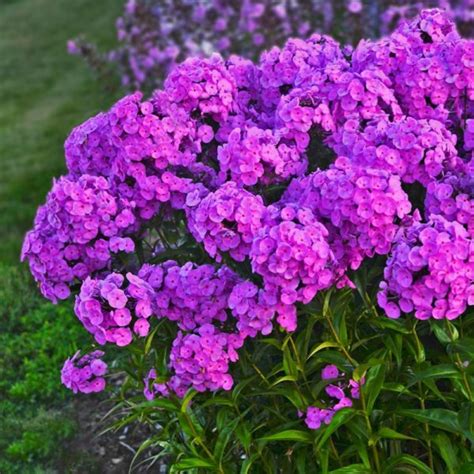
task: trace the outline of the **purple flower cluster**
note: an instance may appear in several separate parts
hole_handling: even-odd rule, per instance
[[[219,261],[221,260],[221,252],[227,252],[235,261],[243,261],[249,254],[251,246],[257,232],[271,214],[264,205],[262,197],[253,194],[239,187],[233,182],[226,182],[214,192],[210,193],[200,201],[193,196],[187,199],[186,203],[188,207],[188,226],[191,233],[198,242],[203,242],[205,248],[209,255]]]
[[[252,127],[242,130],[236,126],[229,135],[227,141],[218,151],[218,158],[223,179],[229,175],[231,180],[241,186],[252,186],[258,183],[265,184],[278,181],[284,181],[293,176],[299,176],[303,174],[307,165],[307,159],[294,148],[290,146],[281,139],[279,140],[270,129],[264,130],[257,127]]]
[[[250,256],[254,272],[261,275],[264,281],[265,289],[269,291],[277,290],[279,299],[284,305],[291,305],[298,301],[305,303],[310,302],[318,291],[328,287],[334,282],[333,267],[335,261],[327,239],[329,232],[316,218],[311,209],[288,205],[281,209],[277,222],[263,227],[253,242]]]
[[[148,398],[155,393],[182,393],[191,387],[201,390],[229,389],[233,383],[228,365],[237,359],[237,350],[247,338],[270,334],[276,324],[288,332],[298,329],[298,307],[310,303],[319,292],[330,287],[355,286],[350,280],[351,271],[376,254],[389,256],[378,300],[389,317],[412,312],[419,318],[458,317],[474,300],[472,213],[473,192],[471,182],[474,109],[474,42],[461,38],[447,15],[439,10],[427,10],[411,22],[402,24],[391,36],[378,41],[362,41],[356,48],[342,47],[330,37],[313,34],[308,40],[292,39],[286,45],[269,49],[257,63],[233,55],[228,61],[215,54],[208,59],[192,58],[175,68],[149,101],[137,92],[73,130],[65,145],[68,175],[57,181],[37,216],[34,229],[26,236],[23,254],[46,297],[54,300],[66,298],[82,284],[76,303],[76,314],[98,343],[125,346],[147,335],[158,319],[167,319],[180,332],[171,349],[169,374],[151,374],[146,380]],[[420,187],[427,190],[426,203],[419,194]],[[257,8],[254,13],[258,19],[266,11]]]
[[[313,406],[308,407],[305,416],[305,422],[309,429],[318,430],[322,424],[329,424],[336,412],[344,408],[353,407],[353,399],[359,399],[360,395],[360,388],[364,383],[363,379],[359,382],[351,379],[347,382],[343,378],[344,374],[339,372],[338,368],[334,365],[329,365],[323,368],[321,375],[322,380],[327,381],[337,381],[337,379],[343,379],[336,383],[330,383],[325,388],[325,392],[331,400],[324,408]]]
[[[391,122],[385,119],[376,119],[362,129],[360,121],[353,119],[346,122],[331,139],[335,151],[340,155],[348,156],[355,165],[386,170],[400,177],[403,182],[412,183],[416,181],[426,185],[432,180],[444,172],[459,166],[461,161],[458,156],[456,148],[456,137],[441,122],[434,120],[418,120],[411,117],[407,117],[395,122]]]
[[[241,280],[230,269],[224,266],[217,269],[211,264],[198,265],[188,262],[181,266],[171,260],[159,265],[144,265],[137,274],[150,283],[153,289],[153,306],[155,314],[160,318],[166,318],[177,323],[180,329],[187,331],[193,330],[205,324],[210,324],[214,322],[221,323],[227,321],[228,297],[236,282]]]
[[[438,318],[454,319],[461,315],[468,305],[474,304],[474,243],[464,227],[457,222],[449,222],[440,216],[432,216],[429,222],[415,224],[407,229],[403,229],[398,236],[384,272],[384,280],[380,284],[380,291],[378,295],[378,303],[390,318],[398,318],[402,312],[409,313],[413,312],[418,319]]]
[[[421,9],[428,8],[435,6],[444,10],[454,19],[463,33],[472,35],[472,28],[474,21],[474,14],[472,0],[438,0],[434,2],[431,0],[407,0],[402,4],[389,5],[383,12],[381,16],[381,33],[386,35],[404,22],[416,16]]]
[[[68,358],[65,362],[61,372],[61,382],[69,389],[75,393],[80,392],[88,394],[103,391],[106,385],[104,377],[107,371],[107,364],[101,360],[104,355],[102,351],[96,350],[82,357],[78,351],[72,358]]]
[[[31,270],[44,296],[53,301],[67,298],[70,294],[70,287],[74,282],[83,280],[92,272],[103,269],[110,263],[113,252],[134,252],[134,242],[126,235],[130,235],[135,223],[134,202],[117,196],[112,190],[110,184],[105,178],[82,175],[76,182],[66,177],[54,182],[52,190],[48,195],[46,204],[40,207],[36,216],[34,228],[26,236],[22,251],[22,259],[29,261]]]
[[[339,157],[334,166],[324,171],[318,171],[304,178],[300,182],[294,181],[287,191],[286,199],[299,205],[311,209],[320,222],[325,225],[329,232],[331,249],[340,267],[357,269],[365,257],[371,257],[375,254],[383,255],[389,253],[399,222],[412,210],[408,197],[401,187],[399,177],[384,170],[354,166],[347,157]]]
[[[258,334],[268,335],[272,332],[273,326],[272,321],[277,307],[275,295],[271,292],[259,289],[257,285],[249,281],[241,281],[234,286],[228,298],[228,306],[237,321],[236,326],[241,336],[245,337],[254,337]]]
[[[237,361],[238,357],[236,350],[242,346],[243,338],[237,334],[230,334],[220,331],[210,324],[205,324],[193,333],[184,334],[180,332],[173,343],[170,356],[170,366],[174,373],[167,384],[180,396],[183,396],[190,386],[199,391],[209,390],[214,391],[219,389],[230,390],[233,384],[232,376],[228,373],[229,369],[229,363]]]
[[[119,71],[123,85],[128,88],[147,88],[159,86],[168,73],[180,62],[190,56],[206,56],[215,51],[227,56],[232,53],[255,59],[264,51],[276,44],[281,44],[290,37],[304,37],[315,31],[326,34],[334,34],[345,43],[356,44],[363,37],[375,37],[388,34],[424,8],[438,7],[444,10],[458,23],[464,34],[472,34],[474,19],[471,0],[406,0],[402,2],[371,0],[346,0],[342,11],[340,5],[330,1],[316,0],[311,1],[295,0],[289,3],[282,0],[246,0],[242,2],[223,2],[219,0],[174,1],[142,0],[129,0],[125,3],[124,14],[116,21],[118,48],[103,54],[98,52],[97,47],[80,38],[68,41],[69,54],[83,56],[90,65],[102,72],[111,64]]]
[[[431,182],[427,187],[427,192],[425,202],[425,211],[427,216],[436,215],[440,215],[451,222],[456,222],[463,225],[468,231],[470,238],[474,238],[474,182],[471,174],[451,174],[438,181]]]
[[[150,284],[145,280],[129,272],[124,276],[118,273],[111,273],[102,279],[95,279],[87,278],[83,283],[75,305],[75,311],[77,316],[86,329],[91,333],[99,344],[113,343],[120,347],[129,345],[132,341],[134,333],[141,337],[147,336],[150,326],[148,319],[154,312],[154,291]]]
[[[462,41],[454,25],[446,14],[440,10],[425,10],[420,13],[419,20],[402,24],[396,32],[389,37],[375,43],[366,42],[360,47],[353,67],[365,66],[369,63],[374,64],[383,69],[393,84],[393,89],[405,114],[417,119],[435,119],[447,124],[465,109],[464,97],[473,99],[473,71],[472,67],[473,53],[472,41]]]

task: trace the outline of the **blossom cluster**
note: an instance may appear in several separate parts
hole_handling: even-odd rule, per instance
[[[325,392],[331,401],[326,404],[324,408],[313,406],[308,407],[305,414],[305,422],[308,428],[315,430],[320,428],[322,424],[329,424],[336,412],[344,408],[353,407],[353,400],[359,399],[360,395],[360,388],[365,383],[364,379],[357,381],[353,379],[345,380],[344,373],[340,373],[336,366],[331,364],[324,367],[321,373],[321,380],[330,382],[325,388]]]
[[[402,230],[396,240],[392,254],[388,260],[384,273],[384,279],[380,284],[381,290],[378,294],[378,303],[389,317],[398,318],[402,312],[409,313],[413,312],[417,319],[453,319],[459,317],[466,309],[467,305],[474,305],[474,243],[465,228],[458,222],[449,222],[439,215],[433,215],[428,223],[418,223]]]
[[[375,254],[384,255],[389,252],[395,234],[401,221],[411,211],[411,204],[401,185],[399,176],[388,172],[383,169],[353,165],[349,158],[340,156],[329,170],[319,170],[299,180],[294,180],[288,188],[285,198],[289,201],[311,209],[317,217],[330,231],[330,240],[339,265],[357,270],[364,258],[374,256]]]
[[[44,206],[40,207],[36,216],[34,229],[27,234],[22,251],[22,259],[28,259],[32,273],[39,282],[43,295],[53,301],[67,298],[70,293],[70,286],[77,281],[81,281],[94,271],[101,270],[109,264],[114,252],[133,252],[134,242],[129,236],[135,223],[134,202],[119,196],[112,191],[110,184],[105,178],[83,175],[76,180],[65,177],[54,182],[53,187]]]
[[[384,118],[371,121],[362,129],[360,122],[355,120],[348,120],[332,139],[336,153],[345,156],[350,156],[352,162],[360,166],[384,169],[399,176],[403,182],[409,183],[418,182],[426,186],[429,182],[438,177],[444,172],[455,169],[461,164],[456,147],[456,137],[445,127],[443,123],[436,120],[417,120],[412,117],[404,117],[394,123]]]
[[[148,319],[153,313],[154,294],[153,289],[146,281],[129,272],[124,276],[119,273],[111,273],[102,279],[87,278],[83,283],[75,305],[75,311],[77,316],[86,329],[91,333],[99,344],[107,342],[122,346],[130,344],[134,333],[142,337],[148,334],[150,327]]]
[[[276,327],[289,332],[298,329],[299,309],[328,287],[355,287],[350,277],[366,260],[378,255],[388,257],[377,301],[389,318],[412,312],[418,318],[458,318],[474,300],[474,253],[471,173],[474,111],[474,42],[461,38],[447,14],[437,9],[422,11],[414,21],[402,24],[391,36],[377,41],[363,41],[354,49],[343,47],[331,37],[314,34],[308,40],[293,39],[264,53],[257,63],[234,55],[226,60],[215,54],[208,59],[192,58],[175,68],[148,101],[136,92],[73,130],[65,145],[68,174],[56,182],[25,240],[23,254],[44,295],[54,301],[76,294],[75,315],[100,345],[127,346],[146,336],[159,321],[177,335],[168,351],[170,357],[165,374],[152,369],[146,379],[146,396],[182,394],[190,388],[214,391],[233,387],[231,364],[238,360],[238,350],[248,339],[270,334]]]
[[[208,194],[201,200],[195,199],[187,199],[186,203],[188,207],[188,222],[189,230],[198,242],[203,242],[205,248],[209,255],[219,261],[221,252],[227,252],[235,261],[243,261],[249,254],[251,245],[258,231],[268,217],[269,212],[265,206],[262,198],[237,186],[235,182],[227,182],[215,191]]]
[[[102,359],[104,352],[97,350],[80,357],[80,352],[77,352],[73,357],[66,360],[61,372],[61,380],[64,385],[75,393],[80,392],[88,394],[102,391],[106,384],[104,376],[107,371],[107,365]]]
[[[190,56],[206,56],[215,51],[227,55],[234,53],[255,60],[261,52],[292,37],[305,37],[314,32],[334,35],[345,44],[357,44],[362,37],[377,37],[388,34],[413,17],[423,8],[438,7],[448,12],[466,35],[473,32],[474,16],[471,0],[407,0],[403,2],[388,0],[344,0],[341,5],[331,1],[315,0],[308,2],[301,0],[286,2],[282,0],[248,0],[241,2],[213,0],[197,0],[192,2],[179,0],[126,0],[123,15],[116,20],[118,47],[106,53],[99,53],[98,48],[81,37],[68,41],[68,50],[70,54],[82,56],[95,69],[105,71],[112,65],[118,70],[123,86],[130,89],[156,87],[177,64]]]
[[[427,187],[427,191],[425,201],[425,211],[427,216],[434,215],[440,215],[451,222],[456,222],[463,225],[468,231],[470,238],[474,237],[474,194],[473,196],[474,184],[472,174],[459,174],[448,174],[440,180],[430,182]]]

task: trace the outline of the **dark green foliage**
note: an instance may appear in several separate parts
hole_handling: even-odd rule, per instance
[[[335,290],[321,294],[309,305],[300,307],[298,331],[290,335],[276,331],[270,337],[254,340],[241,350],[241,358],[232,372],[236,383],[232,391],[208,395],[190,391],[184,400],[166,399],[144,402],[142,396],[129,397],[126,385],[117,409],[125,409],[128,415],[119,425],[136,420],[163,427],[143,445],[161,451],[157,456],[170,455],[173,472],[268,473],[446,473],[473,472],[472,444],[474,440],[472,345],[473,321],[471,313],[454,322],[441,321],[423,322],[410,317],[392,321],[378,311],[374,298],[377,264],[373,261],[367,266],[373,269],[370,273],[358,272],[357,290]],[[366,377],[362,397],[352,408],[339,411],[329,425],[315,431],[309,430],[297,413],[310,405],[318,406],[326,383],[321,380],[320,371],[329,362],[357,378]],[[130,373],[129,387],[140,387],[145,365],[154,364],[160,374],[166,373],[164,348],[169,344],[168,324],[163,322],[134,355]]]

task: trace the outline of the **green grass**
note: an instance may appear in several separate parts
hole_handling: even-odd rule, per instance
[[[19,255],[24,234],[31,226],[37,208],[44,200],[53,178],[65,172],[63,142],[72,128],[97,112],[110,106],[114,98],[100,86],[90,71],[79,58],[68,56],[66,49],[66,40],[83,33],[105,46],[114,42],[114,22],[122,7],[122,1],[115,0],[0,0],[0,313],[0,472],[45,472],[60,452],[61,440],[73,435],[72,414],[65,407],[66,392],[60,387],[59,378],[60,363],[65,356],[71,354],[84,331],[80,328],[68,304],[56,307],[42,300],[29,275],[27,268],[19,263]]]

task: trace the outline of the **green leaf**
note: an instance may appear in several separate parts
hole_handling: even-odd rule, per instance
[[[374,321],[376,325],[384,329],[387,329],[402,333],[403,334],[408,334],[412,331],[406,327],[404,321],[401,319],[397,320],[388,318],[384,316],[383,318],[375,319]]]
[[[297,377],[297,365],[293,358],[288,346],[286,346],[283,350],[283,366],[284,370],[287,375]]]
[[[350,408],[346,408],[337,412],[332,419],[330,424],[325,428],[323,433],[317,444],[317,449],[320,449],[334,432],[339,428],[348,422],[356,413],[354,409]]]
[[[410,386],[420,381],[424,381],[426,379],[452,378],[460,378],[460,374],[458,370],[451,364],[441,364],[439,365],[433,366],[425,370],[415,371],[414,375],[410,378],[409,382],[409,386]]]
[[[312,443],[313,438],[309,432],[293,429],[289,429],[291,430],[286,430],[264,436],[258,439],[258,441],[295,441],[308,443]]]
[[[347,346],[348,342],[348,338],[346,322],[345,316],[346,312],[346,307],[340,309],[342,310],[333,312],[332,321],[339,338],[343,346]]]
[[[354,380],[359,381],[366,373],[369,368],[384,364],[385,364],[385,361],[381,359],[376,358],[372,358],[374,359],[371,359],[367,362],[360,364],[355,368],[353,372],[353,376]]]
[[[440,342],[445,345],[450,343],[451,339],[449,335],[445,329],[441,326],[441,322],[437,320],[433,320],[435,321],[430,321],[431,328],[433,332],[438,340]]]
[[[183,399],[181,405],[181,411],[182,413],[186,412],[187,409],[192,399],[196,396],[198,392],[196,390],[192,389],[190,389]]]
[[[189,457],[187,458],[183,458],[177,463],[173,465],[174,470],[182,471],[183,470],[195,468],[215,468],[214,464],[201,458]]]
[[[458,434],[463,434],[463,431],[458,421],[458,415],[456,412],[445,409],[438,408],[434,409],[407,409],[397,410],[397,415],[408,417],[414,419],[423,423],[427,423],[434,427]]]
[[[457,474],[458,459],[457,454],[457,449],[455,449],[449,437],[444,433],[436,433],[432,439],[433,443],[437,446],[438,450],[446,465],[450,474]]]
[[[465,337],[452,343],[448,346],[448,352],[458,352],[470,358],[471,360],[474,359],[474,338]]]
[[[352,464],[335,470],[331,470],[329,474],[371,474],[372,471],[369,469],[363,464]]]
[[[399,455],[392,456],[387,460],[384,471],[385,474],[389,474],[398,472],[397,467],[410,466],[417,468],[416,474],[433,474],[433,471],[424,463],[418,459],[410,455],[406,454],[401,454]]]
[[[160,327],[158,324],[153,330],[147,337],[144,350],[144,354],[147,355],[149,352],[150,351],[153,340],[156,333]]]
[[[390,352],[395,358],[397,362],[397,366],[401,368],[402,362],[403,335],[399,334],[391,334],[385,336],[383,340],[384,344]]]
[[[248,474],[250,473],[250,469],[252,466],[252,465],[257,458],[258,456],[256,455],[254,455],[249,458],[245,459],[243,463],[242,464],[240,471],[240,474]]]
[[[380,364],[368,370],[366,383],[362,387],[367,398],[367,410],[370,414],[378,397],[382,388],[384,382],[385,376],[385,364]]]
[[[235,434],[237,438],[241,443],[244,448],[245,451],[248,451],[250,449],[250,445],[252,440],[252,434],[248,426],[247,422],[243,421],[241,421],[239,425],[237,427],[235,431]]]
[[[306,450],[300,450],[297,452],[296,457],[296,466],[298,474],[307,474],[307,470],[306,466],[307,464],[308,458]]]
[[[379,438],[390,439],[412,440],[416,440],[416,438],[411,437],[398,432],[390,428],[386,427],[382,427],[378,432],[377,435]]]
[[[270,387],[273,387],[281,383],[286,382],[296,382],[297,378],[295,376],[291,375],[287,375],[277,379],[276,381],[272,383]]]
[[[164,398],[157,398],[149,402],[144,402],[138,406],[141,407],[147,407],[147,406],[165,409],[165,410],[175,412],[179,411],[179,407],[172,401],[168,399]]]
[[[470,462],[463,464],[459,469],[459,471],[455,474],[472,474],[474,471],[474,462]]]
[[[322,350],[326,348],[333,347],[339,347],[339,346],[336,342],[330,341],[326,341],[324,342],[319,344],[314,347],[311,351],[307,358],[308,361],[311,358],[317,353]]]
[[[225,454],[225,449],[230,441],[231,437],[233,433],[237,427],[240,421],[241,417],[237,417],[234,421],[231,422],[219,432],[218,438],[217,438],[214,450],[214,458],[220,463],[222,463],[222,460]]]

